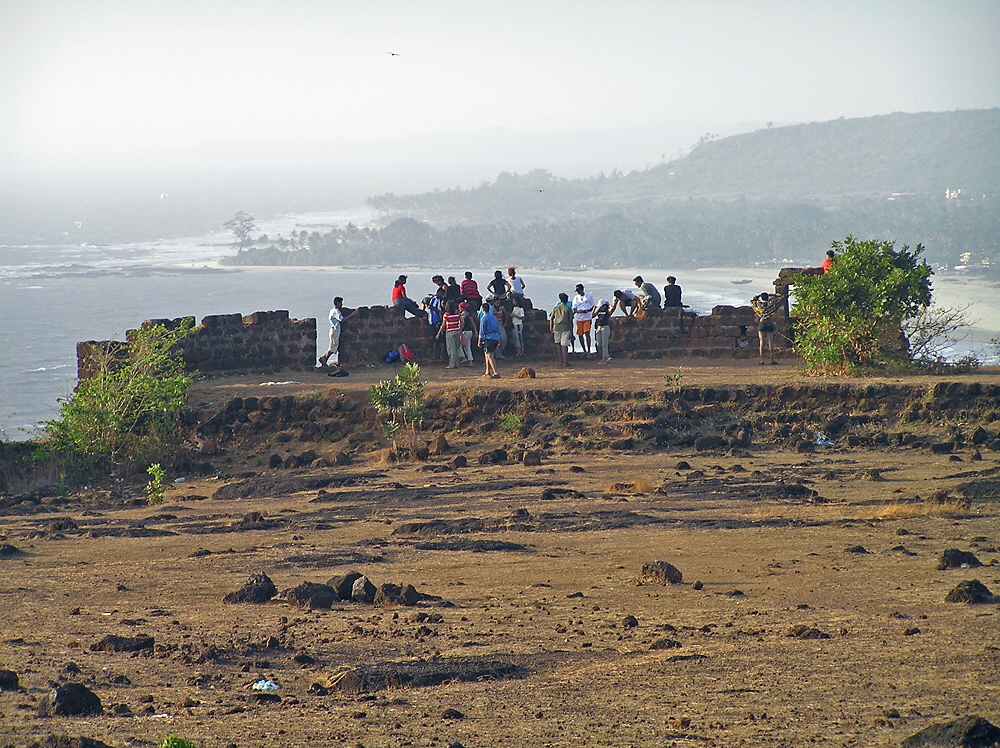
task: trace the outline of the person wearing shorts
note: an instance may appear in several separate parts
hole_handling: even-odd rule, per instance
[[[485,359],[485,371],[484,376],[494,378],[500,378],[496,368],[494,356],[500,342],[500,333],[499,324],[490,305],[484,304],[480,320],[479,339],[479,346],[484,349]]]
[[[553,336],[555,346],[556,345],[561,367],[569,366],[568,357],[568,351],[572,338],[573,312],[568,303],[569,299],[567,293],[559,293],[559,303],[555,306],[550,314],[549,326]]]
[[[769,363],[773,365],[777,363],[774,359],[773,350],[773,336],[776,329],[773,321],[783,302],[783,294],[770,294],[763,292],[751,299],[751,306],[758,318],[759,348],[760,364],[764,366],[764,349],[766,344],[768,351]]]
[[[590,294],[585,292],[583,284],[577,284],[576,289],[576,294],[573,299],[572,304],[576,329],[576,336],[581,342],[582,351],[588,359],[591,355],[591,331],[594,308],[595,307],[593,298]]]

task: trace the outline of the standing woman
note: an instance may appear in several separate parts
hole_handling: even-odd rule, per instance
[[[483,312],[480,320],[479,339],[479,345],[485,352],[485,371],[484,376],[494,378],[500,378],[495,365],[494,356],[500,341],[500,334],[499,325],[490,305],[486,304],[483,308]]]
[[[608,301],[604,299],[599,299],[594,318],[595,344],[601,355],[601,360],[597,363],[606,364],[611,360],[609,344],[610,344],[610,325],[611,309]]]
[[[510,291],[510,285],[507,280],[503,278],[501,271],[496,270],[493,278],[488,285],[488,289],[490,292],[488,299],[493,300],[507,298]]]
[[[442,321],[436,336],[438,339],[444,332],[449,363],[447,369],[457,369],[459,364],[459,355],[462,348],[461,344],[462,330],[461,332],[462,316],[455,301],[448,301],[446,307]]]
[[[476,323],[469,306],[468,303],[463,301],[458,305],[461,315],[461,325],[462,335],[461,342],[463,355],[467,360],[470,367],[474,366],[474,360],[472,350],[472,341],[476,333]]]

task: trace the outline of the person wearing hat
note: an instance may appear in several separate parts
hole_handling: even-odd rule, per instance
[[[591,331],[594,308],[594,301],[592,296],[584,291],[584,284],[577,284],[576,293],[572,302],[572,308],[576,325],[576,335],[587,358],[591,357]]]
[[[601,360],[597,363],[602,364],[606,364],[611,360],[610,353],[610,326],[611,310],[609,302],[602,298],[597,303],[594,313],[594,323],[595,345],[601,355]]]

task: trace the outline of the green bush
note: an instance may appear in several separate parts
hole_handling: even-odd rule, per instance
[[[792,278],[796,302],[790,313],[799,320],[795,335],[795,347],[811,372],[848,373],[909,359],[908,346],[902,332],[903,322],[921,314],[931,303],[931,268],[920,257],[924,250],[919,243],[912,251],[905,245],[899,250],[894,249],[894,242],[874,240],[859,241],[850,236],[843,241],[831,244],[837,255],[833,267],[823,275],[797,275]]]
[[[177,416],[191,381],[186,375],[176,343],[192,331],[193,321],[187,320],[172,331],[161,324],[134,331],[120,356],[108,351],[96,363],[97,371],[92,377],[82,380],[73,394],[62,400],[59,416],[43,425],[42,455],[68,460],[70,469],[84,473],[108,467],[134,473],[152,463],[170,446],[179,442]]]
[[[381,427],[387,439],[393,440],[401,427],[406,426],[413,430],[422,423],[427,413],[423,403],[423,383],[420,378],[420,369],[418,364],[410,362],[404,365],[399,373],[394,378],[381,381],[368,389],[369,400],[379,413],[387,413],[391,419]]]
[[[175,733],[172,733],[163,740],[160,745],[160,748],[197,748],[196,744],[183,738]]]

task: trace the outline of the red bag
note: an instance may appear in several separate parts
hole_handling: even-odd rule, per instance
[[[398,350],[401,360],[405,363],[414,361],[415,357],[409,347],[404,343],[399,346]]]

